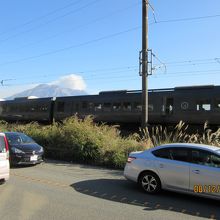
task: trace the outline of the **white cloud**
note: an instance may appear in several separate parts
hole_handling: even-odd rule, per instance
[[[50,83],[50,85],[57,85],[63,88],[68,88],[76,90],[78,90],[82,91],[86,89],[86,84],[84,80],[81,76],[75,74],[71,74],[69,75],[63,76],[61,77],[57,80]]]

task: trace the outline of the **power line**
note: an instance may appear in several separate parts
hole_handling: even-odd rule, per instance
[[[65,17],[71,14],[76,13],[94,4],[99,1],[101,0],[94,0],[87,4],[71,11],[67,13],[56,17],[44,23],[31,28],[25,31],[20,32],[2,40],[0,40],[0,43],[2,43],[11,39],[20,35],[25,34],[32,31],[42,27],[43,26],[51,23],[57,20]]]
[[[82,78],[86,81],[103,80],[116,79],[124,78],[126,75],[126,79],[129,78],[136,79],[137,77],[127,75],[127,72],[132,71],[138,71],[138,68],[135,69],[125,70],[122,71],[110,72],[111,76],[107,75],[102,76],[98,75],[92,75]],[[165,74],[158,74],[154,75],[156,79],[157,78],[166,77],[172,77],[189,76],[199,76],[203,75],[200,73],[203,73],[207,75],[219,74],[220,73],[220,69],[215,69],[217,70],[209,70],[191,71],[173,72]],[[17,80],[17,81],[22,79],[32,78],[32,79],[36,77],[37,79],[41,78],[40,74],[39,76],[35,75],[37,76],[19,78],[13,79],[9,79],[12,80]],[[37,84],[40,82],[36,81],[31,83],[26,83],[29,84]],[[62,74],[59,78],[64,77],[62,76],[67,76],[67,74],[63,75]],[[118,74],[123,72],[126,72],[126,74],[120,74],[120,75]],[[116,74],[118,75],[114,76],[112,75]],[[57,74],[53,74],[53,76],[55,75]],[[8,80],[4,80],[2,81],[6,81]],[[14,84],[12,85],[16,85],[18,84]],[[44,77],[44,75],[41,76]]]
[[[117,14],[130,9],[132,8],[132,9],[136,6],[140,5],[141,2],[136,2],[136,3],[129,6],[125,8],[117,10],[104,16],[97,18],[91,21],[84,24],[78,25],[74,27],[69,30],[57,33],[57,34],[52,35],[49,37],[33,42],[17,48],[15,49],[22,49],[27,47],[32,46],[45,41],[50,40],[59,36],[62,35],[69,33],[73,31],[90,25],[97,22],[101,21]]]
[[[97,79],[102,81],[102,84],[107,83],[109,83],[109,79],[117,79],[116,83],[117,82],[124,82],[138,80],[139,82],[140,78],[139,77],[135,77],[133,76],[129,77],[127,76],[125,80],[124,76],[125,77],[124,75],[122,76],[108,77],[96,78],[92,78],[86,79],[86,81],[90,81],[97,80]],[[160,75],[160,77],[156,77],[156,75],[154,75],[154,79],[158,78],[159,80],[161,77],[166,77],[170,78],[181,77],[190,76],[188,75],[195,77],[201,77],[201,74],[199,73],[195,74],[189,73],[190,74],[174,75],[164,74],[164,75]],[[41,82],[43,81],[36,81],[34,82],[26,83],[8,84],[3,85],[6,86],[13,86],[28,85],[45,84],[51,83],[47,81]],[[207,75],[213,75],[220,74],[220,70],[219,72],[210,73]],[[170,76],[167,76],[168,75]]]
[[[218,59],[220,59],[220,58],[216,57],[215,58],[211,58],[199,59],[186,60],[180,61],[172,61],[166,62],[167,65],[171,64],[175,64],[188,63],[199,62],[208,61],[212,61]]]
[[[183,77],[188,76],[186,77],[191,76],[193,76],[191,77],[197,76],[201,77],[201,73],[193,73],[193,74],[190,72],[186,74],[174,75],[172,75],[168,74],[168,76],[164,75],[160,75],[159,79],[160,78],[163,77],[170,78]],[[207,73],[204,74],[207,75],[214,75],[218,74],[219,76],[220,72],[219,70],[219,72]]]
[[[150,25],[154,24],[167,23],[181,22],[188,21],[198,20],[207,19],[215,18],[220,17],[220,14],[217,14],[215,15],[201,16],[197,17],[181,18],[174,19],[162,20],[158,20],[151,23],[150,24]]]
[[[9,61],[4,63],[0,64],[0,66],[11,64],[18,63],[26,61],[35,59],[46,56],[59,53],[65,51],[70,50],[74,48],[81,47],[87,45],[104,40],[112,38],[126,33],[140,29],[140,26],[136,26],[136,27],[131,28],[123,31],[108,35],[92,40],[78,44],[73,45],[63,48],[58,49],[51,51],[46,52],[41,54],[28,57],[16,60]]]
[[[51,15],[57,13],[57,12],[70,7],[77,4],[77,3],[82,2],[82,0],[78,0],[73,2],[72,2],[60,8],[58,8],[49,12],[46,14],[32,19],[21,24],[10,28],[9,30],[1,32],[0,35],[0,36],[5,34],[11,31],[12,29],[13,31],[17,29],[28,25],[42,19]]]
[[[59,75],[59,77],[64,77],[64,76],[73,74],[77,75],[85,73],[86,72],[78,72],[74,71],[74,73],[64,74],[66,75],[62,74],[63,75],[57,74],[46,74],[38,75],[34,75],[23,77],[18,77],[12,80],[22,80],[30,78],[32,79],[35,78],[47,78],[52,76],[56,76]],[[125,72],[138,71],[137,65],[136,68],[128,68],[123,70],[119,70],[122,68],[118,68],[119,71],[112,71],[102,72],[102,74],[105,73],[105,74],[107,73],[112,75]],[[83,79],[98,78],[100,77],[94,77],[96,76],[100,76],[100,74],[91,74],[88,76],[79,75],[83,77]],[[92,73],[92,71],[88,71],[88,73]],[[115,70],[117,70],[116,67]],[[107,77],[109,76],[104,76]],[[99,70],[98,72],[100,72]]]
[[[116,73],[129,71],[133,71],[137,70],[138,66],[139,65],[133,65],[129,66],[117,67],[106,68],[90,69],[77,71],[73,71],[73,73],[79,74],[94,73],[102,72],[102,74],[105,73],[109,73],[113,74]],[[198,59],[192,60],[176,61],[162,62],[155,54],[155,57],[158,61],[164,65],[170,65],[174,64],[183,63],[183,65],[187,64],[189,61],[190,63],[193,62],[210,61],[215,60],[220,58],[216,58]],[[195,73],[202,72],[207,72],[220,71],[220,70],[216,69],[218,70],[214,70],[190,71],[192,70],[180,72],[175,72],[171,73],[166,71],[165,75],[174,74],[188,73],[197,72]],[[47,77],[57,75],[59,74],[45,74],[39,75],[39,73],[36,77]],[[200,64],[205,64],[216,63],[216,61],[212,62],[198,63]],[[25,80],[28,77],[24,77]],[[31,78],[34,77],[35,77],[35,76],[31,76]],[[121,70],[122,71],[117,71],[117,70]],[[95,76],[94,75],[94,74],[91,75]],[[19,79],[21,79],[20,77]]]

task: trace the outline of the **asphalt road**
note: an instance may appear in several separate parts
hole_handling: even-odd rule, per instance
[[[0,185],[0,219],[3,220],[44,220],[69,219],[73,220],[77,219],[84,220],[103,220],[108,219],[113,220],[118,219],[122,220],[155,219],[203,219],[205,218],[220,219],[220,202],[208,199],[168,192],[163,192],[158,195],[148,195],[139,190],[136,185],[124,179],[121,171],[104,169],[100,168],[80,165],[75,165],[54,161],[49,161],[40,165],[28,167],[20,167],[12,169],[10,179],[6,184]]]

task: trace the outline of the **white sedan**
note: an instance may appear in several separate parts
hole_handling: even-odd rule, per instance
[[[134,152],[130,153],[124,170],[124,176],[128,179],[137,182],[142,187],[145,192],[153,194],[158,192],[162,189],[194,194],[212,198],[220,199],[220,148],[214,146],[195,144],[183,144],[178,143],[174,144],[169,144],[163,145],[140,152]]]

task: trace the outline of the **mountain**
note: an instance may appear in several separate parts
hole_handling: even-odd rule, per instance
[[[60,86],[56,85],[41,84],[31,89],[26,90],[22,92],[16,94],[5,99],[13,99],[17,97],[22,97],[35,96],[40,98],[47,97],[56,97],[69,96],[86,95],[87,93],[83,91],[79,90],[75,90],[67,88],[61,88]]]

